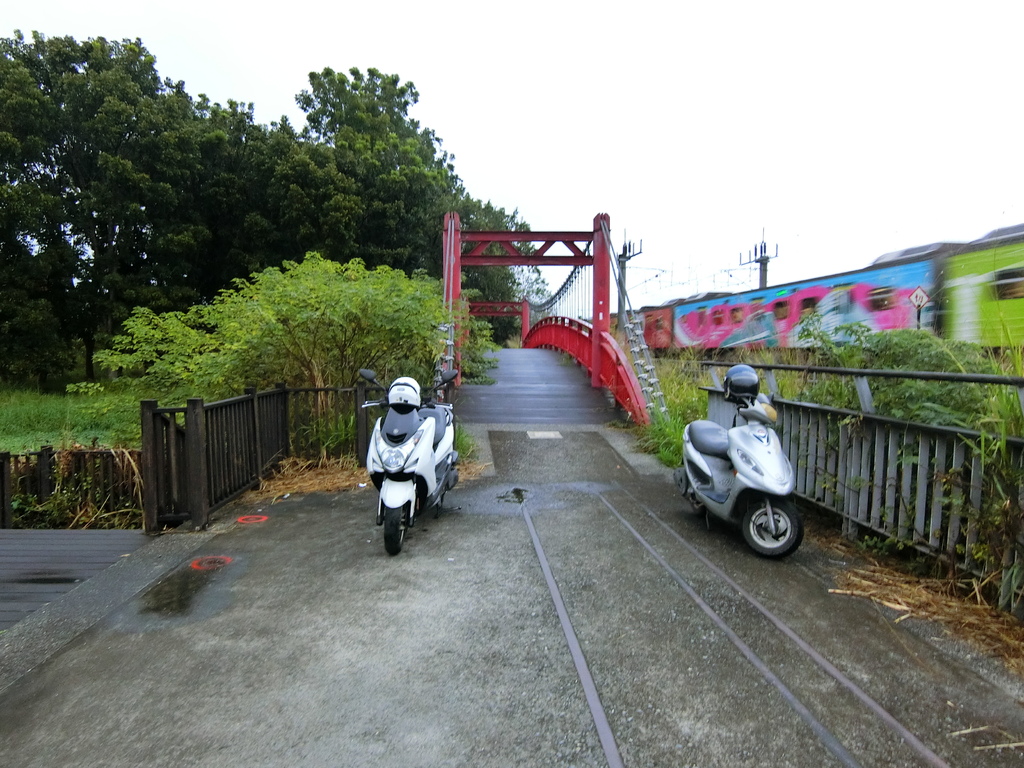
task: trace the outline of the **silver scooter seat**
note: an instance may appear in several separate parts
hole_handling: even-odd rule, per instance
[[[715,422],[708,420],[698,420],[691,423],[688,428],[691,444],[702,454],[724,458],[728,458],[728,433],[725,428]]]

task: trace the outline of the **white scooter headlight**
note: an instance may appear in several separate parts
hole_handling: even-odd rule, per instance
[[[398,448],[387,447],[381,453],[381,459],[383,467],[386,471],[395,472],[399,471],[404,467],[407,456]]]
[[[388,472],[398,472],[404,469],[413,451],[423,436],[426,426],[421,426],[406,442],[399,446],[390,446],[378,432],[377,439],[377,448],[384,470]]]

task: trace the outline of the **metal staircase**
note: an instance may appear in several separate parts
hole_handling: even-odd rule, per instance
[[[624,301],[625,305],[623,314],[626,318],[623,329],[626,339],[628,351],[636,376],[640,384],[652,420],[667,418],[668,412],[664,397],[649,348],[644,338],[642,324],[639,314],[633,311],[623,282],[624,278],[619,269],[617,259],[610,258],[612,273],[619,288],[620,300]],[[611,242],[607,226],[603,224],[605,240]]]

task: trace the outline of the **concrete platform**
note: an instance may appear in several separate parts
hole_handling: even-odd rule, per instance
[[[641,460],[623,429],[554,423],[470,425],[494,460],[489,475],[456,486],[441,517],[421,519],[397,557],[387,556],[373,517],[373,489],[292,497],[274,502],[237,502],[221,512],[209,532],[165,534],[0,635],[0,750],[4,765],[19,766],[636,766],[1021,766],[1017,749],[979,749],[1022,740],[1024,728],[1021,685],[994,665],[960,647],[931,624],[895,620],[868,602],[828,593],[834,571],[846,565],[809,543],[782,563],[754,557],[737,534],[686,514],[665,469]],[[830,672],[769,617],[783,625],[838,673]]]

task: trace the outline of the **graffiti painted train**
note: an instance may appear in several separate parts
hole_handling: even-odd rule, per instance
[[[1018,345],[1024,342],[1024,225],[992,231],[982,239],[968,243],[937,243],[884,255],[865,269],[740,293],[707,293],[642,309],[645,339],[652,350],[685,347],[719,348],[732,347],[793,347],[802,345],[801,331],[811,314],[818,316],[822,329],[843,341],[842,326],[858,322],[872,331],[921,328],[952,338],[997,347]]]

